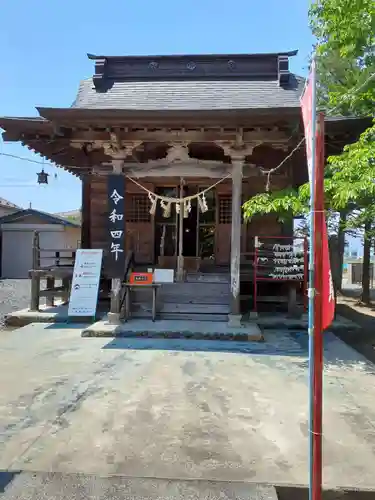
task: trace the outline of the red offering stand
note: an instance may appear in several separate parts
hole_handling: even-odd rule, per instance
[[[132,272],[130,276],[130,283],[132,284],[145,285],[149,285],[153,283],[153,273],[139,272]]]
[[[305,311],[307,307],[308,260],[308,250],[307,239],[303,237],[285,236],[255,236],[254,242],[253,285],[253,311],[257,314],[258,306],[258,282],[286,282],[303,283],[303,297]],[[302,246],[301,250],[295,250],[295,242],[300,242]]]

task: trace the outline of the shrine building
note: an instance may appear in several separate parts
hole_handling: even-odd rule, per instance
[[[270,177],[270,190],[299,186],[307,181],[307,169],[304,143],[284,162],[303,137],[300,99],[305,80],[290,71],[290,60],[298,51],[264,54],[132,56],[104,56],[88,55],[94,66],[93,76],[81,82],[73,104],[65,108],[37,107],[38,118],[0,118],[4,141],[18,141],[34,152],[81,179],[82,183],[82,248],[97,248],[105,250],[102,277],[112,288],[112,313],[119,314],[118,296],[131,253],[134,270],[169,269],[174,271],[175,294],[182,297],[184,288],[191,291],[188,300],[193,315],[201,312],[223,317],[240,317],[247,305],[241,305],[242,283],[252,283],[252,264],[255,236],[292,237],[293,223],[279,223],[276,215],[261,216],[246,223],[241,208],[243,202],[266,189],[267,172],[283,163]],[[328,119],[325,126],[327,155],[339,153],[344,145],[355,140],[364,128],[362,120]],[[192,284],[199,283],[201,293],[195,308],[191,295],[196,296],[198,288]],[[210,295],[216,299],[213,309],[208,308]],[[266,292],[272,295],[284,293],[279,289]],[[189,311],[175,307],[174,311]]]

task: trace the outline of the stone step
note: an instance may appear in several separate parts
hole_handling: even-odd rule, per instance
[[[193,321],[221,322],[228,322],[228,314],[197,314],[191,313],[187,314],[179,313],[157,313],[157,320],[171,320],[178,321],[176,320]],[[145,318],[150,319],[151,317],[151,312],[141,311],[133,312],[131,317],[137,319],[141,319]]]
[[[230,284],[230,275],[226,273],[207,273],[203,274],[199,273],[188,273],[186,276],[186,281],[184,282],[191,283],[195,282],[202,283],[223,283]]]
[[[229,314],[229,304],[201,304],[179,303],[158,303],[156,309],[158,313],[175,314],[221,314],[225,315]],[[143,311],[147,312],[151,314],[152,307],[152,303],[148,302],[133,302],[131,310],[135,312],[136,311]]]

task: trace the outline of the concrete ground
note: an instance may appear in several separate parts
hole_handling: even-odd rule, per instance
[[[0,328],[4,328],[5,318],[6,315],[29,306],[31,289],[31,281],[28,279],[2,279],[0,282]]]
[[[115,475],[158,478],[264,482],[272,484],[307,484],[308,459],[307,446],[307,336],[303,333],[292,334],[278,330],[265,331],[266,343],[147,339],[125,339],[81,338],[81,327],[67,328],[61,325],[34,324],[15,331],[0,333],[0,426],[1,430],[0,465],[1,470],[93,474],[101,476]],[[342,487],[375,488],[375,401],[374,366],[331,334],[327,334],[325,345],[324,482],[326,487]]]

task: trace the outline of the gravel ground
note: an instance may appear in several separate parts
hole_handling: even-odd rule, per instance
[[[6,315],[10,312],[25,308],[28,306],[30,298],[30,289],[31,281],[28,279],[8,279],[0,281],[0,328],[4,328],[4,320]]]

